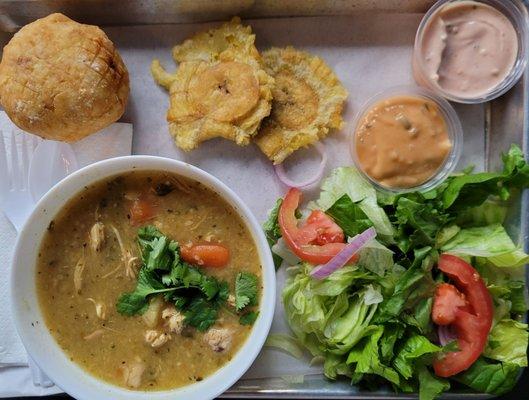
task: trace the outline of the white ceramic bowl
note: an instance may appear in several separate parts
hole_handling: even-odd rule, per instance
[[[62,389],[76,399],[137,399],[146,400],[211,399],[223,392],[236,382],[251,365],[261,349],[267,336],[272,322],[275,300],[275,271],[272,257],[264,233],[253,215],[234,192],[216,178],[201,170],[186,163],[164,158],[148,156],[129,156],[102,161],[84,168],[65,178],[41,199],[20,233],[14,253],[11,277],[11,288],[12,311],[18,332],[27,351],[46,374]],[[260,312],[249,337],[230,362],[209,377],[185,387],[166,391],[145,392],[128,390],[105,382],[91,375],[69,359],[50,334],[45,324],[36,293],[36,260],[41,241],[48,225],[68,200],[75,196],[84,186],[133,169],[167,171],[198,181],[216,192],[234,208],[246,224],[253,237],[257,247],[262,266],[263,289],[259,307]]]

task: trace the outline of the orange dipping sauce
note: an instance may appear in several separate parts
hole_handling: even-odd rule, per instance
[[[354,138],[357,158],[361,168],[368,176],[382,186],[390,188],[411,188],[422,184],[434,176],[449,155],[452,145],[448,132],[447,124],[438,106],[434,101],[417,96],[409,95],[398,95],[380,101],[374,104],[361,118]]]

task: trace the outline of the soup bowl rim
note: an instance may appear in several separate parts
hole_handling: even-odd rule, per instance
[[[252,364],[263,346],[272,323],[275,304],[275,268],[266,238],[259,223],[244,202],[225,184],[209,173],[184,162],[163,157],[133,155],[104,160],[85,167],[68,176],[56,185],[39,201],[18,235],[12,260],[10,293],[12,313],[17,331],[29,355],[57,386],[77,399],[107,398],[120,399],[156,400],[198,398],[203,399],[215,398],[235,383]],[[134,170],[143,170],[173,173],[198,181],[214,191],[236,211],[250,232],[257,248],[262,268],[262,286],[259,315],[249,335],[230,361],[214,373],[200,381],[182,387],[160,391],[143,391],[131,390],[108,383],[92,375],[71,359],[60,347],[46,326],[36,291],[36,263],[41,240],[56,214],[87,185]]]

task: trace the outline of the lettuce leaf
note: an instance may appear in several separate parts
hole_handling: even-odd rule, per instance
[[[526,296],[526,290],[523,275],[523,269],[519,268],[504,268],[494,266],[485,259],[476,258],[474,266],[484,280],[496,304],[496,310],[500,305],[507,309],[507,312],[520,315],[527,311]]]
[[[435,288],[435,283],[432,278],[430,270],[433,263],[433,256],[431,247],[427,247],[415,251],[415,259],[414,264],[401,275],[398,279],[391,295],[386,297],[380,307],[375,320],[378,323],[384,323],[391,320],[403,317],[403,312],[407,309],[415,310],[416,306],[424,299],[431,298]]]
[[[280,230],[278,220],[279,210],[284,199],[281,198],[276,201],[276,203],[269,213],[267,221],[263,225],[263,229],[265,233],[269,247],[272,248],[282,236]],[[272,253],[273,259],[276,271],[281,265],[283,260],[281,256],[273,252]]]
[[[381,292],[379,288],[371,284],[370,284],[366,286],[364,297],[364,301],[366,305],[378,304],[382,302],[383,301],[383,297]]]
[[[509,281],[507,285],[510,291],[509,294],[509,298],[511,302],[511,312],[515,314],[522,314],[527,312],[528,308],[526,298],[526,290],[524,282],[520,281]]]
[[[390,363],[394,356],[394,349],[396,344],[403,336],[405,332],[405,325],[398,323],[386,323],[384,326],[384,332],[380,340],[380,355],[382,363]]]
[[[269,334],[264,345],[267,347],[270,347],[280,349],[298,359],[301,359],[303,356],[303,350],[300,345],[297,339],[289,335],[276,333],[278,334]]]
[[[374,188],[363,178],[358,170],[353,167],[342,167],[334,169],[329,177],[322,182],[320,197],[316,202],[309,205],[309,207],[327,210],[333,206],[342,196],[347,195],[352,202],[356,204],[372,223],[376,230],[379,237],[386,241],[391,242],[394,232],[388,217],[382,208],[377,204],[377,194]]]
[[[324,343],[329,351],[338,354],[345,354],[364,337],[372,334],[375,327],[369,325],[377,308],[377,304],[367,304],[369,289],[367,288],[363,290],[355,293],[351,298],[347,300],[347,308],[344,313],[341,308],[331,309],[328,320],[323,330]]]
[[[522,150],[517,145],[512,145],[508,153],[502,155],[504,166],[503,171],[499,173],[487,172],[472,174],[463,174],[450,179],[447,187],[443,192],[442,198],[444,209],[453,208],[455,212],[459,209],[467,208],[480,205],[491,196],[497,196],[503,200],[509,199],[511,189],[522,189],[529,186],[529,166],[525,161]]]
[[[459,226],[455,225],[449,225],[447,226],[446,226],[438,232],[436,242],[436,247],[439,248],[449,241],[457,235],[461,229]]]
[[[328,310],[324,297],[316,294],[312,289],[313,280],[308,273],[308,265],[301,264],[293,270],[295,270],[295,275],[286,281],[282,294],[283,303],[287,320],[294,334],[303,345],[315,356],[324,354],[324,350],[320,349],[320,342],[318,339],[318,332],[320,336],[326,321],[325,314]],[[337,296],[348,287],[343,285],[343,288],[334,292],[333,296]],[[338,298],[334,300],[337,302]]]
[[[399,385],[400,381],[398,373],[392,368],[381,363],[379,355],[379,348],[378,343],[382,335],[384,330],[383,326],[377,326],[377,328],[373,330],[368,338],[364,339],[365,343],[362,343],[351,350],[347,359],[347,364],[356,364],[354,371],[357,374],[375,374],[384,378],[395,385]]]
[[[467,209],[458,214],[456,221],[457,225],[474,226],[482,226],[494,224],[502,224],[505,220],[508,208],[505,203],[496,198],[489,198],[481,205]]]
[[[314,280],[310,283],[310,287],[314,294],[324,296],[330,296],[328,297],[336,296],[342,293],[359,281],[369,282],[379,279],[369,272],[358,267],[358,265],[354,265],[352,266],[346,266],[338,270],[323,280]]]
[[[398,198],[396,205],[395,216],[398,229],[398,244],[400,249],[405,253],[412,249],[419,247],[432,246],[435,244],[437,235],[440,230],[450,219],[448,215],[438,211],[435,204],[431,202],[427,202],[422,195],[415,193]]]
[[[333,380],[337,379],[339,375],[351,377],[352,375],[350,367],[346,364],[346,358],[342,355],[338,355],[330,353],[325,356],[323,369],[324,375],[329,379]]]
[[[422,334],[426,334],[430,333],[433,329],[433,323],[430,318],[433,302],[433,297],[424,297],[413,304],[416,304],[407,312],[402,314],[402,320],[409,325],[414,326]]]
[[[510,363],[490,362],[481,357],[468,369],[462,373],[455,376],[456,380],[477,391],[496,395],[500,395],[509,392],[516,384],[520,371],[520,367],[514,364]]]
[[[329,208],[325,212],[333,218],[335,222],[339,225],[348,237],[352,237],[362,232],[372,226],[374,225],[358,204],[354,203],[346,193]]]
[[[435,376],[428,370],[426,366],[420,364],[418,367],[419,393],[419,400],[432,400],[436,398],[442,393],[450,389],[450,384],[448,380],[440,378]]]
[[[393,366],[404,378],[408,379],[412,377],[414,372],[414,364],[416,360],[426,354],[435,353],[441,351],[441,347],[437,346],[432,343],[425,337],[421,335],[412,335],[407,338],[393,361]]]
[[[493,328],[489,334],[489,338],[488,343],[483,355],[488,358],[517,365],[524,368],[528,365],[527,358],[527,351],[529,334],[527,330],[529,326],[511,319],[505,319],[498,322]]]
[[[288,323],[298,340],[315,356],[330,353],[339,354],[345,354],[364,337],[369,335],[373,328],[370,323],[381,299],[381,294],[375,282],[378,278],[371,273],[351,266],[342,268],[323,280],[314,280],[310,275],[311,266],[302,264],[296,271],[295,275],[287,280],[283,293],[283,302]],[[350,294],[348,289],[358,284],[357,290]]]
[[[374,239],[369,242],[359,253],[359,259],[356,265],[359,267],[372,272],[379,276],[384,276],[387,271],[391,270],[394,264],[393,258],[394,252],[389,249]]]
[[[516,267],[524,265],[529,261],[529,256],[513,243],[502,225],[498,224],[493,224],[487,226],[462,229],[450,240],[441,247],[442,251],[448,252],[456,255],[465,256],[480,257],[485,258],[494,265],[500,267]]]

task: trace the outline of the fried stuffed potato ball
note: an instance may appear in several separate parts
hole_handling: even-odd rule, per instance
[[[102,129],[120,118],[124,111],[129,93],[129,79],[127,69],[113,44],[102,30],[95,26],[80,24],[61,14],[56,13],[30,23],[17,32],[4,49],[0,66],[0,102],[11,120],[22,129],[48,139],[73,142]]]
[[[263,121],[259,133],[254,139],[259,147],[274,164],[278,164],[295,151],[302,147],[312,144],[325,137],[331,129],[339,129],[343,126],[342,112],[347,93],[335,74],[321,58],[290,47],[285,48],[273,48],[266,51],[262,54],[266,72],[275,78],[271,115]]]
[[[170,105],[167,115],[170,131],[178,147],[186,151],[194,149],[203,141],[217,137],[221,137],[235,141],[239,145],[247,145],[251,137],[255,135],[262,120],[270,114],[273,80],[262,68],[260,56],[254,44],[255,38],[250,27],[243,27],[237,17],[216,29],[200,33],[173,48],[173,57],[179,64],[175,74],[168,74],[156,59],[151,66],[151,71],[157,83],[169,90],[170,96]]]

